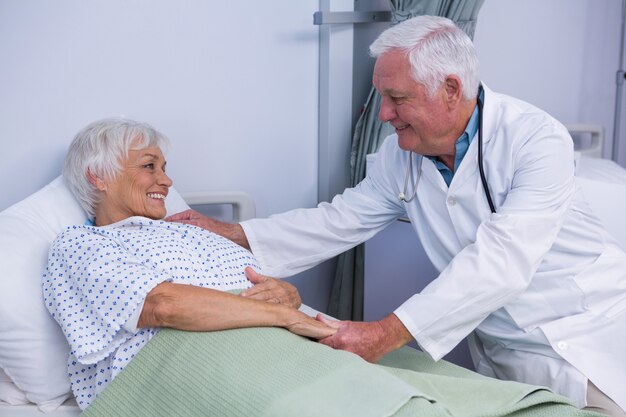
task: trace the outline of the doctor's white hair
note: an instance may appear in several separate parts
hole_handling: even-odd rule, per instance
[[[94,218],[95,208],[99,201],[99,190],[89,181],[88,173],[107,182],[114,180],[122,168],[121,164],[128,156],[130,150],[143,149],[147,147],[156,146],[164,150],[169,143],[168,139],[150,125],[123,118],[107,118],[90,123],[78,132],[70,145],[64,162],[63,173],[64,180],[90,219]]]
[[[393,50],[406,51],[412,70],[412,75],[415,81],[424,86],[432,97],[448,75],[456,75],[461,79],[465,99],[471,99],[477,96],[480,80],[478,59],[473,43],[466,33],[455,25],[453,21],[443,17],[423,15],[412,18],[398,24],[384,31],[370,46],[370,54],[375,58]]]

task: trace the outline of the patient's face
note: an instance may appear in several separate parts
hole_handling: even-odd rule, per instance
[[[122,162],[122,170],[114,180],[106,184],[105,194],[99,205],[101,209],[96,219],[98,225],[110,224],[132,216],[141,216],[153,219],[162,219],[166,216],[165,199],[172,182],[165,172],[166,161],[159,147],[149,147],[142,149],[130,151],[127,159]]]

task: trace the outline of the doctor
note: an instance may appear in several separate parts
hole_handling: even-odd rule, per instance
[[[385,140],[371,172],[360,184],[314,209],[295,210],[266,219],[256,219],[237,224],[223,224],[190,211],[171,220],[195,224],[231,238],[252,251],[270,275],[286,277],[313,266],[372,237],[400,216],[408,216],[432,263],[441,274],[419,294],[415,294],[383,320],[367,323],[344,321],[331,323],[340,330],[321,342],[332,347],[353,351],[371,362],[414,339],[433,359],[440,359],[468,335],[477,372],[491,376],[550,387],[578,404],[614,416],[625,416],[626,397],[626,256],[591,212],[574,180],[573,144],[567,130],[548,114],[522,101],[496,93],[480,83],[477,58],[471,40],[448,19],[421,15],[388,29],[371,45],[370,52],[377,58],[372,82],[382,97],[380,119],[394,125],[396,133]],[[393,286],[393,270],[388,281]]]

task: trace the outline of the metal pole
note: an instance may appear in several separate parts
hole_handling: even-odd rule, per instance
[[[626,26],[626,0],[622,0],[622,9],[621,32],[620,44],[619,63],[619,68],[616,75],[616,97],[614,121],[614,126],[612,148],[612,159],[616,162],[618,162],[619,154],[619,145],[621,118],[622,96],[622,91],[625,75],[623,68],[624,41]]]

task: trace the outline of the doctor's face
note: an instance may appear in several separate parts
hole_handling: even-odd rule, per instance
[[[412,78],[410,64],[405,52],[397,50],[392,50],[380,56],[376,62],[373,75],[373,84],[382,97],[382,101],[379,116],[381,121],[388,122],[394,127],[398,137],[398,144],[401,149],[410,150],[419,154],[436,156],[449,154],[454,146],[449,139],[454,125],[452,114],[446,100],[446,94],[443,87],[437,89],[433,97],[429,96],[424,86],[418,83]]]

